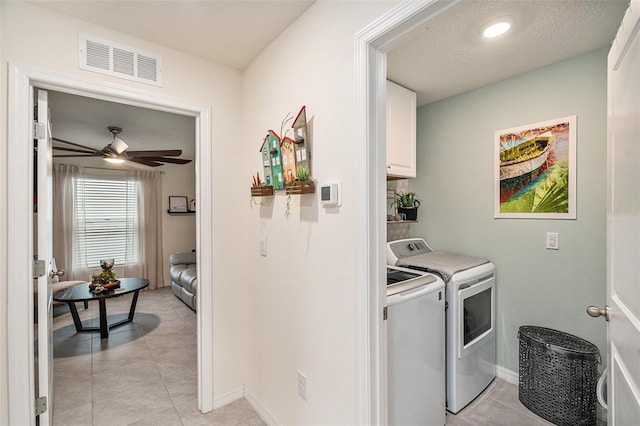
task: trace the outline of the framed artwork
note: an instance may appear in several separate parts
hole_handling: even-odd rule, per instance
[[[576,115],[496,131],[494,135],[494,202],[496,218],[572,219],[576,219]]]
[[[169,212],[188,212],[188,198],[185,196],[169,196]]]

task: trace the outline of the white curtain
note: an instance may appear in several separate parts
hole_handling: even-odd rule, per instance
[[[118,171],[116,179],[126,179],[127,184],[126,205],[126,238],[124,259],[120,260],[115,267],[119,277],[144,277],[150,281],[149,289],[153,289],[164,286],[163,274],[162,239],[162,179],[161,172],[137,170],[130,170],[123,175]],[[88,266],[87,251],[85,205],[85,185],[87,174],[84,168],[70,165],[54,165],[54,254],[58,267],[66,271],[65,280],[88,280],[91,273],[97,272],[96,265]],[[108,179],[114,179],[113,171],[91,170],[91,176]]]
[[[81,250],[74,250],[74,241],[81,241],[77,236],[83,232],[85,221],[84,215],[78,213],[85,209],[74,209],[74,203],[83,203],[84,198],[77,193],[82,193],[82,185],[78,186],[77,182],[82,182],[84,175],[84,168],[78,166],[58,164],[53,167],[53,220],[54,224],[53,231],[53,247],[57,267],[66,271],[63,280],[87,280],[89,274],[85,256],[80,255],[85,252]],[[74,259],[74,251],[78,257]]]
[[[149,280],[149,289],[164,287],[163,272],[162,239],[162,179],[161,172],[141,170],[129,170],[127,175],[128,185],[127,229],[138,227],[137,240],[133,238],[134,232],[128,232],[124,271],[125,277],[143,277]],[[139,262],[134,262],[130,260],[136,253],[139,258]],[[137,211],[137,217],[133,216],[132,211]]]

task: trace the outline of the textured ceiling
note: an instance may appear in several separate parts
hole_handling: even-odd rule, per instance
[[[119,135],[129,146],[128,150],[182,149],[183,153],[180,158],[195,159],[195,119],[191,117],[73,95],[49,91],[49,102],[51,109],[52,133],[54,137],[94,148],[101,149],[112,142],[112,136],[106,127],[111,126],[121,127],[124,131]],[[103,165],[101,158],[84,158],[83,163],[87,165]],[[63,162],[70,162],[69,160],[59,159]]]
[[[311,6],[315,0],[140,0],[133,1],[125,0],[34,0],[30,3],[156,43],[241,70],[247,67],[259,53],[285,29]]]
[[[388,53],[388,78],[417,92],[419,105],[442,99],[574,56],[610,45],[627,6],[627,0],[462,0],[412,34],[414,38]],[[212,0],[156,0],[136,1],[114,0],[75,0],[71,1],[37,0],[31,3],[220,63],[238,69],[243,69],[281,32],[310,7],[312,0],[248,0],[234,1]],[[182,147],[186,158],[194,158],[194,126],[192,118],[62,94],[52,94],[53,127],[55,136],[100,148],[109,143],[111,137],[105,127],[112,125],[123,127],[122,137],[135,149],[161,149]],[[507,15],[513,19],[514,26],[507,36],[489,41],[481,40],[478,31],[481,26],[497,17]]]
[[[421,27],[411,40],[387,54],[387,71],[389,79],[418,93],[418,105],[423,105],[461,93],[584,53],[609,46],[614,38],[628,4],[628,0],[605,0],[505,1],[484,0],[480,1],[462,1]],[[500,16],[509,16],[513,23],[511,31],[501,37],[491,40],[483,40],[478,30],[486,24]]]

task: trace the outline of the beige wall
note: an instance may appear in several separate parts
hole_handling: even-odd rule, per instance
[[[244,129],[242,141],[247,161],[240,174],[246,184],[244,193],[248,195],[249,176],[262,169],[259,148],[268,129],[279,131],[281,121],[287,113],[296,114],[302,105],[306,105],[313,146],[313,176],[317,182],[335,179],[343,179],[344,201],[342,208],[327,210],[319,206],[318,194],[291,197],[291,214],[288,219],[284,215],[287,198],[283,193],[263,200],[262,206],[242,209],[242,220],[248,232],[244,259],[248,266],[251,321],[253,328],[250,351],[252,359],[247,387],[272,413],[280,424],[352,425],[357,423],[357,399],[356,294],[354,254],[355,199],[354,195],[355,137],[355,33],[391,7],[388,2],[318,2],[276,39],[244,73]],[[297,395],[297,369],[307,375],[308,401]],[[261,257],[258,251],[260,236],[267,235],[268,257]]]
[[[182,196],[187,196],[189,201],[195,199],[195,165],[192,163],[185,165],[172,165],[168,164],[162,167],[166,173],[163,177],[163,214],[162,218],[163,224],[163,249],[164,271],[164,286],[170,286],[169,267],[168,259],[170,254],[176,252],[189,252],[196,248],[196,219],[195,215],[171,215],[167,213],[169,206],[169,196],[175,195]]]
[[[2,3],[2,87],[6,86],[7,61],[32,65],[212,105],[213,218],[214,246],[213,259],[205,259],[214,263],[214,389],[216,396],[243,384],[279,424],[356,424],[358,414],[356,325],[356,294],[353,228],[356,220],[354,208],[355,92],[355,33],[396,3],[392,2],[318,2],[276,39],[243,74],[215,64],[23,3]],[[249,208],[250,176],[262,168],[258,149],[268,128],[278,130],[285,113],[294,114],[305,104],[313,141],[313,174],[317,182],[338,178],[344,181],[344,207],[327,211],[318,205],[317,194],[292,198],[290,218],[284,218],[286,198],[282,193],[264,201],[262,206]],[[77,33],[82,32],[163,55],[164,88],[155,88],[78,70]],[[307,374],[308,402],[297,396],[296,370]],[[257,244],[262,234],[268,237],[268,257],[260,257]],[[6,396],[6,372],[0,364],[0,396]],[[6,128],[6,98],[0,103],[2,128]],[[6,282],[0,286],[0,306],[6,306]],[[233,143],[216,135],[241,134]],[[6,133],[0,135],[0,150],[6,149]],[[2,159],[0,172],[5,173],[6,163]],[[43,42],[37,34],[47,34]]]
[[[239,145],[215,138],[219,134],[237,134],[241,121],[241,72],[214,63],[75,19],[54,13],[23,2],[0,2],[1,26],[0,62],[2,99],[0,105],[0,180],[3,184],[0,188],[0,232],[2,248],[0,254],[0,315],[6,315],[6,245],[6,205],[7,135],[6,131],[7,103],[6,92],[8,63],[29,65],[97,81],[107,82],[134,89],[210,106],[212,110],[212,133],[215,140],[204,143],[212,143],[213,195],[214,216],[211,220],[214,234],[214,258],[206,261],[213,262],[215,287],[214,311],[217,323],[224,326],[224,331],[214,330],[214,361],[222,372],[214,377],[214,391],[217,395],[235,388],[245,382],[247,349],[243,331],[248,328],[242,316],[232,323],[227,319],[238,315],[235,307],[243,303],[245,295],[242,290],[245,280],[238,274],[239,266],[245,267],[244,261],[223,254],[244,249],[238,236],[243,234],[243,227],[235,218],[234,212],[229,206],[247,204],[246,183],[226,179],[235,174],[235,166],[229,162],[228,158],[239,158]],[[78,69],[78,32],[84,33],[162,55],[164,87],[160,88],[84,71]],[[0,424],[7,424],[6,324],[8,319],[3,317],[0,321]]]

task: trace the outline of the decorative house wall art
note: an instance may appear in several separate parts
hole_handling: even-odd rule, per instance
[[[576,115],[497,131],[494,137],[495,218],[576,219]]]
[[[310,142],[308,137],[306,113],[306,106],[303,106],[294,120],[292,125],[295,143],[296,163],[297,167],[304,167],[311,172],[310,156],[309,153]]]
[[[264,176],[264,180],[260,179],[259,173],[252,177],[251,198],[253,204],[253,197],[272,196],[275,190],[284,190],[287,195],[311,194],[315,192],[315,186],[311,174],[310,140],[306,116],[306,108],[304,105],[295,118],[289,113],[282,119],[280,130],[281,137],[273,130],[269,130],[263,140],[260,150]]]
[[[280,145],[281,149],[283,171],[285,183],[286,184],[293,182],[296,178],[296,171],[295,144],[294,140],[289,137],[284,137]]]
[[[272,184],[275,190],[284,189],[284,184],[282,162],[282,157],[280,147],[281,139],[273,130],[269,130],[267,137],[267,144],[269,149],[272,180]]]
[[[273,180],[272,175],[271,161],[271,157],[268,140],[270,139],[268,134],[264,137],[262,145],[260,149],[262,157],[264,177],[264,183],[267,185],[272,185]]]

